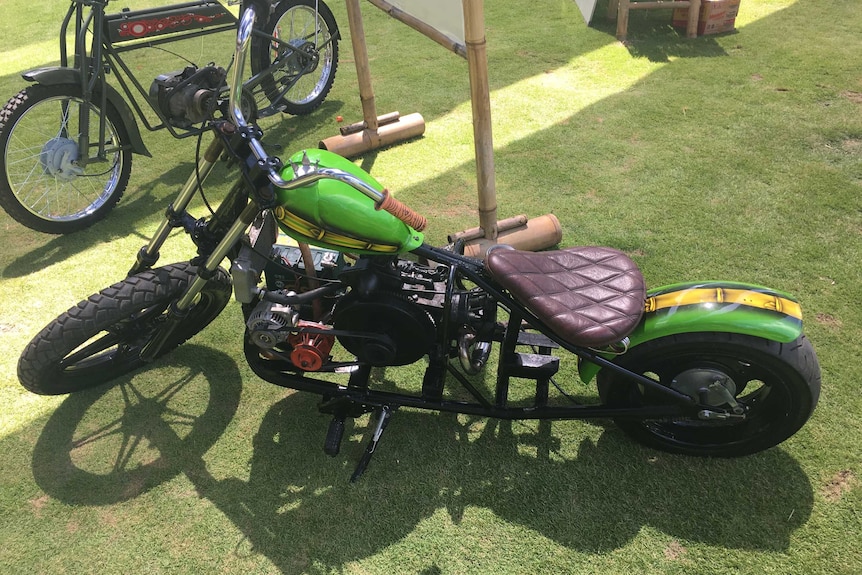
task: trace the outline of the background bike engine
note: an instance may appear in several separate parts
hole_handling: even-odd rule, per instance
[[[149,96],[154,105],[164,116],[172,126],[185,129],[204,121],[211,116],[217,107],[219,91],[225,86],[226,71],[222,68],[210,65],[199,69],[191,65],[182,70],[160,75],[151,83]]]

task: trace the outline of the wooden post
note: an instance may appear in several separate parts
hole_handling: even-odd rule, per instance
[[[687,38],[696,38],[701,0],[644,0],[640,1],[624,0],[610,0],[608,14],[611,19],[617,18],[616,38],[621,41],[625,41],[627,36],[627,28],[629,20],[629,13],[632,10],[689,8],[686,31]]]
[[[359,0],[346,0],[346,5],[359,87],[361,105],[363,112],[363,121],[356,124],[362,127],[319,141],[319,147],[349,157],[422,135],[425,129],[425,122],[421,115],[417,113],[402,116],[397,112],[378,117],[371,77],[363,24]]]
[[[618,40],[622,41],[626,40],[629,15],[629,10],[630,0],[619,0],[618,4],[616,36]]]
[[[497,226],[497,210],[490,100],[483,0],[463,0],[465,36],[470,84],[473,119],[474,141],[478,185],[480,226],[484,231],[485,240],[496,240],[498,235]]]
[[[376,108],[370,76],[370,70],[365,39],[365,35],[359,0],[346,0],[349,27],[351,32],[351,39],[358,79],[361,105],[363,110],[363,116],[367,129],[376,130],[378,126]]]
[[[697,38],[697,32],[701,0],[690,0],[689,5],[689,9],[687,25],[687,38]]]

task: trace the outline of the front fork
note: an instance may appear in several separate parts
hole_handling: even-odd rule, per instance
[[[174,202],[169,206],[164,219],[148,244],[142,247],[137,255],[135,263],[129,271],[127,275],[133,275],[150,268],[158,261],[160,249],[173,229],[182,225],[182,217],[186,213],[186,209],[197,191],[212,171],[225,145],[220,138],[216,137],[205,151],[203,156],[198,163],[195,170],[191,173]]]
[[[161,324],[141,351],[141,360],[148,361],[155,357],[176,328],[187,316],[207,283],[213,276],[221,263],[230,253],[259,213],[260,208],[257,202],[248,200],[244,193],[241,198],[236,196],[238,191],[236,185],[231,196],[225,200],[209,223],[219,228],[232,221],[223,232],[220,228],[216,236],[221,239],[212,248],[202,247],[207,238],[201,238],[198,251],[206,258],[203,264],[197,266],[197,275],[177,301],[172,303]],[[225,145],[220,137],[216,136],[187,180],[174,202],[168,209],[165,217],[149,243],[141,248],[128,275],[135,274],[151,267],[158,261],[159,251],[173,228],[184,227],[198,243],[194,235],[200,231],[197,221],[185,211],[198,188],[211,172]],[[233,218],[239,200],[246,202],[238,217]],[[237,185],[242,187],[248,184],[242,179]],[[209,228],[201,233],[207,233]]]
[[[163,323],[143,348],[140,356],[143,361],[150,361],[155,357],[178,325],[184,320],[196,302],[199,295],[222,261],[229,253],[252,223],[259,212],[257,204],[253,202],[249,202],[207,259],[203,266],[198,266],[197,275],[180,298],[170,306],[168,313],[164,318]]]

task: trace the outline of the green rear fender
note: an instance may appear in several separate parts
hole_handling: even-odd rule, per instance
[[[421,245],[424,239],[422,234],[387,212],[376,209],[374,201],[348,184],[330,179],[323,179],[314,184],[293,190],[276,189],[279,206],[273,212],[282,230],[295,240],[335,250],[363,254],[393,254],[407,252]],[[384,190],[383,186],[368,173],[345,158],[325,150],[307,149],[292,156],[282,172],[282,177],[287,180],[294,178],[293,164],[301,164],[306,154],[309,161],[322,167],[342,170],[355,176],[378,190]]]
[[[670,285],[648,292],[644,316],[639,325],[629,337],[629,348],[645,342],[672,335],[700,332],[714,332],[744,334],[788,344],[802,334],[802,312],[798,301],[788,294],[760,286],[728,282],[702,282]],[[579,373],[583,382],[590,382],[600,369],[598,365],[585,360],[580,362]]]

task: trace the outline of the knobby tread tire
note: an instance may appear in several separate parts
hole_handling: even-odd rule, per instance
[[[106,383],[143,365],[139,352],[150,334],[145,330],[152,325],[147,322],[139,326],[134,322],[137,315],[147,310],[163,310],[182,293],[196,274],[196,267],[187,263],[179,263],[141,272],[102,290],[63,313],[45,327],[25,348],[18,362],[18,377],[23,387],[36,394],[49,395],[69,393]],[[221,311],[230,299],[231,285],[228,273],[219,267],[214,277],[206,285],[199,301],[161,349],[158,356],[168,353],[208,325]],[[125,331],[119,340],[124,346],[91,361],[91,365],[75,365],[65,369],[60,363],[72,353],[99,334],[118,331],[118,326],[125,326]]]

